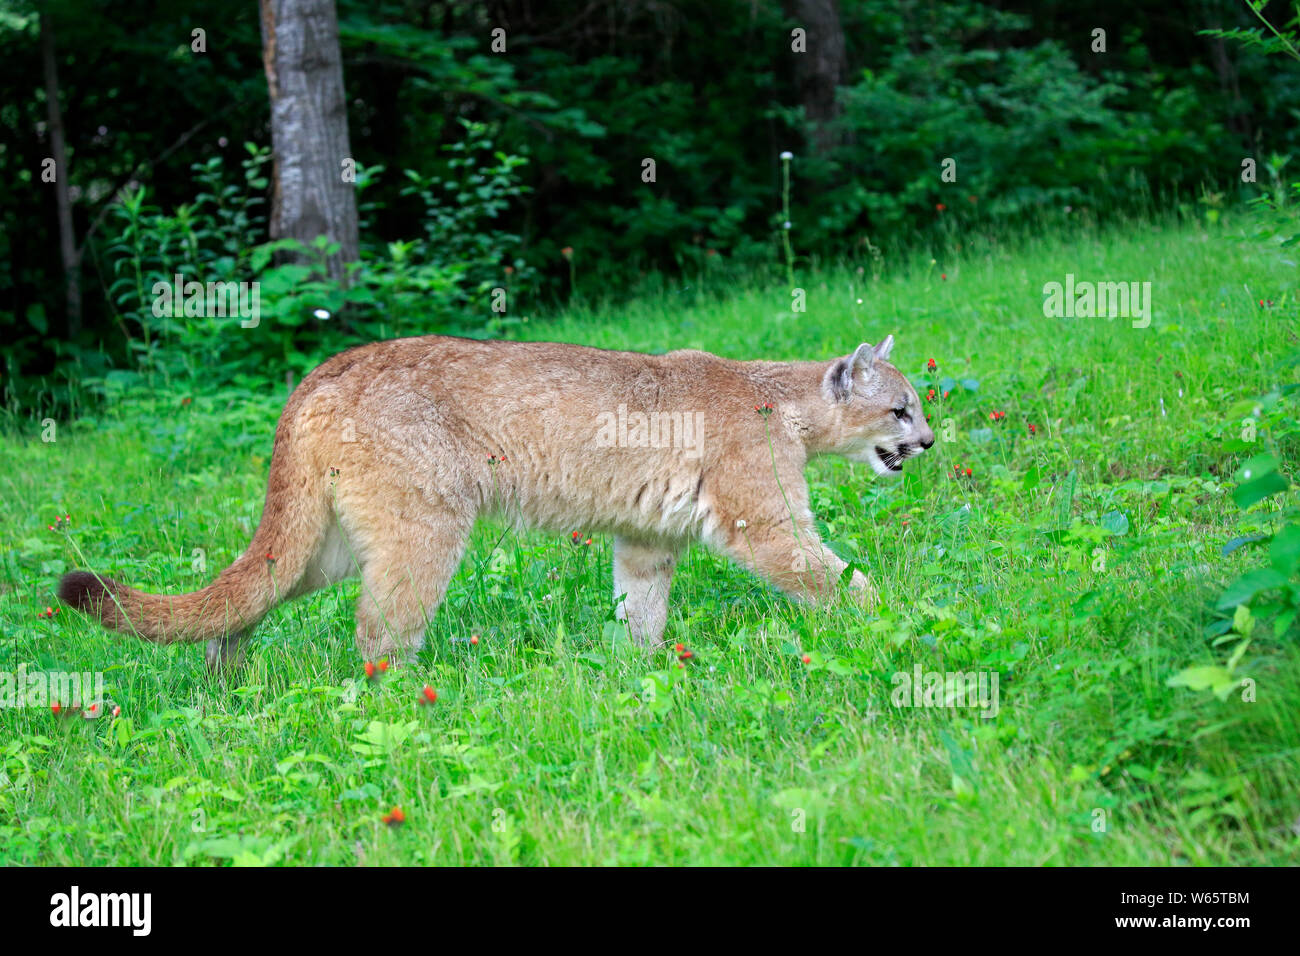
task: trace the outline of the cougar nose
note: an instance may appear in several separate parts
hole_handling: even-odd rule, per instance
[[[921,440],[919,443],[923,449],[927,450],[933,446],[935,442],[935,440],[932,434],[929,440]]]

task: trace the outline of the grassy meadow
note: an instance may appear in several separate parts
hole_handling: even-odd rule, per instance
[[[275,609],[257,630],[245,668],[232,680],[208,677],[200,645],[160,647],[108,633],[65,608],[45,617],[61,572],[86,566],[151,592],[197,590],[245,548],[260,511],[274,427],[286,388],[206,391],[202,382],[166,383],[120,396],[43,437],[32,427],[0,439],[0,671],[103,672],[105,715],[93,721],[40,706],[0,708],[0,864],[312,864],[1250,865],[1295,863],[1300,847],[1300,628],[1261,627],[1232,672],[1247,682],[1225,697],[1167,682],[1185,669],[1228,662],[1222,588],[1261,559],[1249,546],[1222,553],[1230,540],[1268,529],[1286,495],[1241,510],[1230,495],[1249,448],[1268,449],[1268,428],[1242,439],[1254,398],[1296,378],[1295,264],[1215,226],[1144,224],[1113,232],[1061,231],[1007,245],[973,241],[955,257],[798,271],[808,310],[793,313],[787,285],[738,282],[720,269],[610,308],[594,304],[504,325],[504,335],[654,351],[693,347],[737,358],[829,358],[894,333],[893,360],[926,397],[939,442],[893,482],[836,459],[810,465],[814,507],[833,546],[871,570],[885,603],[874,618],[848,605],[802,607],[706,549],[692,548],[675,578],[668,637],[693,652],[685,667],[667,650],[647,660],[612,621],[611,541],[480,527],[416,664],[369,681],[352,643],[356,580]],[[1045,318],[1042,286],[1066,278],[1152,282],[1152,321]],[[998,709],[895,705],[895,674],[921,671],[997,674]]]

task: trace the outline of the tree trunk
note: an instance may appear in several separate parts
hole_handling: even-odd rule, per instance
[[[270,232],[272,239],[293,238],[309,244],[323,234],[341,247],[328,261],[329,276],[340,279],[344,274],[344,264],[359,258],[359,228],[353,180],[344,178],[345,163],[354,169],[348,131],[337,18],[334,0],[260,0],[264,66],[269,88],[274,165]]]
[[[785,10],[796,26],[806,30],[807,52],[795,54],[795,74],[799,94],[809,125],[809,142],[815,152],[821,154],[838,144],[838,136],[830,124],[840,115],[835,93],[845,70],[845,46],[837,0],[785,0]]]
[[[65,287],[65,326],[68,338],[73,339],[80,333],[82,322],[82,305],[79,257],[77,253],[69,188],[69,171],[59,92],[53,26],[47,13],[41,12],[39,20],[48,126],[55,178],[54,182],[57,210],[60,250]]]

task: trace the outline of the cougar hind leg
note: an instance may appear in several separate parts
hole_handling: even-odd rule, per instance
[[[372,528],[373,537],[366,545],[362,576],[362,589],[357,608],[356,647],[364,659],[410,660],[422,648],[427,624],[442,602],[451,578],[460,564],[472,525],[472,519],[446,511],[397,522],[389,520],[383,528]]]

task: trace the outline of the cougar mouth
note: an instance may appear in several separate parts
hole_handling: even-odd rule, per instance
[[[892,472],[901,472],[904,455],[898,452],[891,452],[879,446],[875,446],[874,451],[883,464]]]

